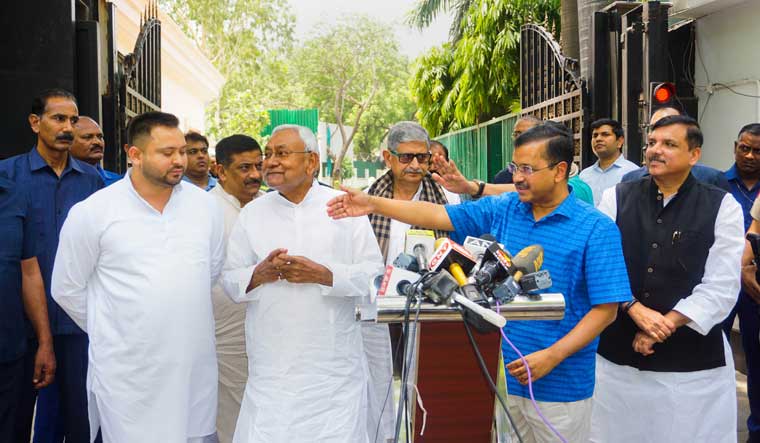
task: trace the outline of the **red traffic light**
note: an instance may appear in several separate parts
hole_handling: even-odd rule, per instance
[[[654,100],[659,104],[665,104],[669,102],[674,98],[675,94],[675,86],[671,83],[661,83],[654,88],[653,95]]]

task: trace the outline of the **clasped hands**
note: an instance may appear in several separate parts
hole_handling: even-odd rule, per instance
[[[655,343],[662,343],[676,331],[676,326],[674,322],[662,314],[639,303],[635,303],[628,311],[628,314],[636,324],[640,330],[635,335],[632,345],[635,351],[645,356],[651,355],[655,352],[653,348]]]
[[[328,268],[309,259],[303,256],[289,255],[287,249],[282,248],[278,248],[270,252],[268,256],[255,267],[252,277],[250,287],[254,288],[265,283],[271,283],[280,280],[285,280],[291,283],[315,283],[327,286],[333,286],[332,273]]]

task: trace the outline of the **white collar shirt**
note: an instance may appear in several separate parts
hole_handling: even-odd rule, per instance
[[[639,168],[636,164],[628,160],[622,154],[606,169],[602,169],[598,160],[592,165],[586,168],[580,172],[579,177],[591,188],[595,206],[598,206],[603,193],[606,189],[610,188],[621,182],[623,175]]]
[[[223,225],[220,211],[214,199],[201,189],[182,182],[175,186],[164,210],[160,213],[137,193],[129,176],[98,192],[72,208],[62,229],[52,280],[52,293],[55,300],[89,335],[89,365],[87,385],[91,434],[102,428],[104,442],[142,442],[148,435],[152,441],[183,443],[189,439],[214,434],[215,428],[217,389],[217,368],[214,344],[214,327],[210,292],[213,283],[220,273],[224,257]]]
[[[688,372],[664,372],[644,371],[628,366],[616,364],[597,355],[596,377],[591,432],[591,442],[615,441],[623,443],[647,441],[664,441],[678,443],[689,443],[695,441],[735,441],[737,407],[734,365],[730,346],[723,335],[725,365],[717,368]],[[742,209],[730,193],[723,198],[714,226],[714,242],[709,250],[701,283],[694,287],[690,296],[679,301],[673,309],[692,320],[684,326],[706,336],[715,325],[721,323],[735,305],[740,286],[740,263],[744,246]],[[598,209],[615,220],[617,215],[616,189],[612,188],[605,191]],[[636,412],[621,415],[620,410]],[[621,435],[621,428],[627,431]]]
[[[214,312],[217,356],[219,369],[219,396],[217,416],[217,432],[220,441],[224,442],[232,440],[248,375],[248,363],[245,345],[245,327],[246,305],[236,303],[226,294],[220,282],[212,288],[212,299]],[[226,243],[242,208],[239,200],[224,189],[220,182],[207,193],[216,198],[223,214],[224,224],[224,242]],[[261,197],[266,193],[259,191],[253,199]]]
[[[301,203],[292,203],[277,192],[268,193],[244,206],[230,237],[222,282],[228,294],[238,302],[247,302],[246,336],[249,364],[249,376],[235,434],[235,443],[253,442],[332,441],[363,442],[367,439],[366,416],[367,366],[363,354],[361,328],[355,317],[356,306],[367,301],[370,278],[382,271],[382,257],[367,217],[332,220],[327,214],[327,202],[341,192],[319,185],[316,180]],[[290,283],[284,280],[263,284],[250,291],[246,291],[256,265],[276,248],[286,248],[290,255],[303,256],[330,269],[333,277],[333,286]]]

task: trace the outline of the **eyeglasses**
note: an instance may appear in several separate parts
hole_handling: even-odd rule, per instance
[[[389,149],[389,152],[398,158],[399,162],[405,164],[411,163],[415,157],[420,164],[425,163],[429,163],[432,156],[432,153],[399,153],[395,151]]]
[[[284,150],[280,151],[274,151],[276,152],[269,151],[265,151],[263,158],[266,160],[271,159],[273,156],[280,160],[283,160],[287,158],[292,154],[303,154],[313,152],[311,151],[291,151]]]
[[[514,175],[518,172],[525,177],[530,177],[533,173],[542,171],[543,170],[550,169],[557,165],[559,162],[551,164],[547,167],[541,168],[536,169],[529,165],[518,165],[512,162],[507,166],[509,172]]]
[[[751,152],[753,156],[760,157],[760,148],[753,148],[749,146],[747,146],[743,144],[739,144],[738,143],[737,148],[741,153],[745,155]]]

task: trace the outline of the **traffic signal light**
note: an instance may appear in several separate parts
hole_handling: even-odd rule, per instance
[[[650,84],[649,117],[658,109],[666,107],[673,107],[677,109],[676,100],[676,89],[674,84],[669,82],[654,82]]]

